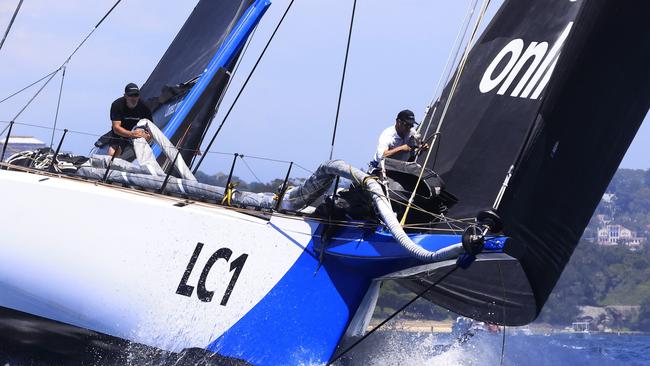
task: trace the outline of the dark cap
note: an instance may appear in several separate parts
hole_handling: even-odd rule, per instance
[[[413,125],[417,125],[418,124],[415,120],[415,118],[414,113],[410,110],[406,109],[399,112],[396,119],[405,123]]]
[[[140,93],[140,91],[138,87],[135,83],[130,83],[126,85],[125,90],[125,95],[129,96],[133,96],[141,94]]]

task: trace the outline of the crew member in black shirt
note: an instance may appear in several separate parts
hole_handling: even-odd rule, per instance
[[[140,129],[132,130],[139,121],[144,118],[154,121],[150,109],[139,100],[140,92],[138,86],[133,83],[128,83],[125,88],[125,92],[124,96],[117,99],[112,103],[110,110],[110,116],[112,123],[112,131],[109,133],[110,137],[108,155],[112,156],[117,153],[118,157],[124,150],[124,148],[132,144],[132,139],[143,137],[148,140],[152,138],[147,131]]]

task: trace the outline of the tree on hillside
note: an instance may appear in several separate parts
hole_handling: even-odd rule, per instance
[[[637,324],[637,329],[646,332],[650,332],[650,297],[648,297],[641,303],[639,315],[639,320]]]

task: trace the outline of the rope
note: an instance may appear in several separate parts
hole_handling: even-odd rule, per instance
[[[240,89],[231,105],[222,120],[215,133],[211,139],[205,150],[209,151],[216,138],[220,132],[225,123],[235,106],[259,64],[262,59],[289,11],[293,4],[295,0],[291,0],[279,22],[270,37],[261,53],[243,84]],[[195,175],[204,159],[205,155],[202,155],[192,173]]]
[[[70,60],[83,45],[91,36],[95,31],[112,12],[122,0],[118,0],[109,10],[99,21],[91,30],[88,34],[82,41],[74,50],[68,57],[61,67],[62,67],[70,61]]]
[[[1,101],[0,103],[27,89],[32,86],[41,81],[47,78],[46,82],[42,85],[39,89],[30,99],[27,103],[17,114],[12,120],[17,119],[28,107],[33,101],[42,91],[49,83],[59,71],[64,70],[71,59],[76,53],[90,37],[100,25],[116,7],[122,0],[118,0],[110,9],[93,28],[89,33],[82,41],[66,59],[59,68],[58,68],[53,72],[40,79],[36,82],[31,84]]]
[[[314,171],[313,171],[298,164],[294,162],[294,166],[295,166],[311,174],[314,174]]]
[[[449,67],[452,60],[457,60],[462,44],[462,39],[464,39],[470,24],[471,18],[473,15],[479,0],[473,0],[473,2],[469,4],[465,18],[457,34],[447,59],[446,63],[440,76],[434,91],[434,96],[428,105],[425,115],[427,114],[429,110],[440,97],[436,98],[441,92],[440,90],[443,80],[448,81],[451,74],[452,67]],[[427,126],[423,135],[421,136],[427,136],[433,117],[435,114],[435,108],[431,115],[431,120],[426,123]],[[423,124],[419,124],[418,133],[419,131]],[[452,59],[452,54],[454,55]]]
[[[58,72],[58,71],[62,69],[60,67],[55,73],[51,74],[44,84],[40,87],[37,91],[22,108],[12,119],[12,120],[16,120],[28,107],[42,91],[50,82]]]
[[[225,87],[221,93],[218,100],[216,104],[199,140],[200,141],[204,140],[208,130],[211,125],[222,102],[225,97],[226,93],[230,86],[233,80],[232,75],[236,74],[243,59],[244,59],[249,47],[256,32],[259,24],[256,24],[253,30],[247,40],[241,53],[237,59],[235,66],[229,76]],[[189,166],[191,167],[197,155],[198,154],[194,154],[191,161]],[[196,150],[200,153],[200,145]]]
[[[501,268],[501,264],[497,262],[497,267],[499,271],[500,281],[502,285],[503,293],[503,304],[502,308],[503,312],[503,324],[502,347],[500,359],[500,365],[503,365],[504,358],[505,354],[505,350],[506,328],[506,306],[505,308],[506,300],[506,293],[505,286],[503,281],[503,277]]]
[[[453,97],[461,75],[468,58],[469,52],[479,28],[488,6],[490,4],[490,0],[484,0],[481,11],[476,22],[472,33],[467,45],[458,69],[448,97],[435,133],[436,134],[432,142],[432,145],[436,143],[439,134],[451,101]],[[400,223],[403,227],[406,221],[410,207],[413,201],[425,170],[430,156],[433,149],[429,149],[424,162],[414,189],[410,198],[409,203],[405,210],[405,212]]]
[[[431,290],[459,268],[458,265],[454,265],[451,270],[446,273],[440,278],[427,287],[426,289],[419,293],[412,299],[405,304],[388,317],[375,327],[347,348],[331,361],[326,364],[327,366],[331,365],[335,362],[341,358],[350,351],[389,321],[391,320],[400,313],[417,300],[423,296],[429,291]]]
[[[54,125],[52,129],[52,133],[51,138],[50,147],[51,149],[53,145],[53,141],[56,129],[58,118],[60,107],[62,94],[66,70],[66,69],[65,65],[63,68],[61,81],[57,104],[56,112],[55,114]]]
[[[331,144],[331,148],[329,158],[330,161],[333,156],[336,135],[339,117],[342,97],[348,60],[349,53],[354,21],[357,1],[354,0],[350,22],[348,37],[343,68],[342,76],[340,84],[340,88],[338,98],[337,108],[334,127],[333,132]]]
[[[19,94],[33,86],[47,78],[53,74],[57,73],[60,69],[58,67],[57,69],[42,77],[36,81],[17,91],[1,100],[0,99],[0,104],[13,97]]]
[[[247,155],[245,156],[252,159],[255,159],[267,161],[281,163],[292,163],[289,161],[281,160],[269,158],[255,156]]]
[[[11,124],[10,122],[5,122],[9,124],[1,131],[0,132],[0,136],[4,135],[5,132],[10,128]]]
[[[246,167],[249,171],[254,177],[257,181],[258,182],[263,184],[263,183],[259,178],[254,172],[249,165],[244,159],[244,155],[241,155],[239,156],[242,161],[245,165]]]
[[[1,50],[9,33],[12,26],[23,2],[23,0],[20,0],[15,10],[7,28],[0,44],[0,50]]]

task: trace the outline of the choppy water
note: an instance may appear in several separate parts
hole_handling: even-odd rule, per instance
[[[500,364],[502,348],[502,335],[496,334],[480,333],[462,345],[455,343],[449,334],[422,334],[391,331],[374,334],[352,351],[338,365],[371,365],[375,366],[394,365],[406,366],[445,365],[488,365],[492,366]],[[597,365],[650,365],[650,335],[580,334],[524,335],[510,335],[506,333],[503,365]]]
[[[650,335],[633,335],[597,334],[580,335],[575,334],[529,335],[515,335],[506,333],[505,345],[502,349],[503,335],[480,332],[461,345],[451,334],[413,333],[394,330],[377,332],[366,339],[334,365],[339,366],[426,366],[430,365],[443,366],[476,366],[483,365],[496,366],[500,364],[503,349],[503,365],[522,365],[526,366],[549,365],[587,365],[591,366],[644,365],[650,366]],[[134,366],[148,366],[194,364],[194,362],[162,362],[158,356],[136,348],[125,349],[129,356],[119,361],[111,361],[100,358],[86,365],[101,366],[125,365]],[[79,365],[79,363],[62,362],[42,359],[36,362],[23,358],[0,358],[0,366],[32,365],[37,366],[64,365]],[[305,362],[300,366],[322,366],[319,364]]]

